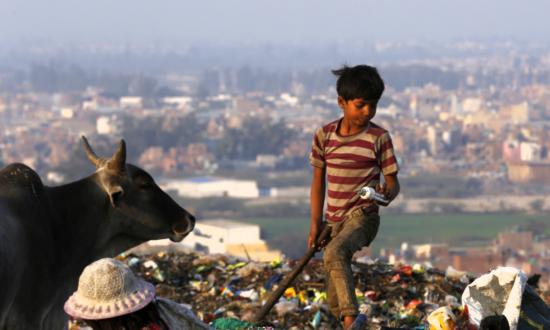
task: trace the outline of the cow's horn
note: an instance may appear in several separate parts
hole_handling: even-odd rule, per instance
[[[82,138],[85,151],[88,158],[94,165],[97,168],[103,167],[105,165],[106,161],[102,158],[98,157],[92,149],[87,139],[83,134]]]
[[[109,163],[109,168],[110,168],[117,171],[123,171],[124,167],[125,167],[126,157],[126,145],[124,140],[122,139],[120,142],[119,147],[115,154],[114,153]]]

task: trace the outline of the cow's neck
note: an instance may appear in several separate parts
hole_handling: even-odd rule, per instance
[[[73,276],[75,271],[79,273],[83,267],[92,261],[106,256],[106,251],[114,252],[112,247],[108,246],[115,229],[109,223],[112,211],[109,201],[105,194],[95,180],[95,176],[93,175],[87,178],[65,185],[49,189],[50,201],[55,220],[54,238],[56,253],[55,264],[58,270],[66,276]]]

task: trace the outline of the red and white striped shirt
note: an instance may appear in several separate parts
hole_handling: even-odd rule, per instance
[[[361,132],[348,136],[342,136],[336,133],[342,119],[330,123],[317,130],[313,138],[312,149],[309,157],[311,165],[320,168],[326,168],[327,190],[327,199],[326,220],[332,222],[343,221],[348,214],[359,207],[368,207],[377,212],[379,207],[371,201],[359,198],[358,192],[362,187],[367,186],[375,187],[380,181],[380,173],[387,175],[397,173],[398,167],[390,135],[388,131],[372,122]]]

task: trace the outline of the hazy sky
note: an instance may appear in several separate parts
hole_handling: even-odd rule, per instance
[[[185,0],[0,0],[0,46],[19,45],[34,41],[61,43],[85,43],[119,42],[142,44],[154,42],[173,43],[295,43],[312,42],[319,43],[339,41],[353,42],[376,41],[403,41],[407,40],[450,41],[458,39],[482,39],[495,38],[550,42],[550,1],[540,0],[458,0],[454,1],[438,0],[387,0],[365,1],[337,0],[227,0],[223,1]]]

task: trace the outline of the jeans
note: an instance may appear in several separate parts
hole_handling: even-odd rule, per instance
[[[330,223],[327,225],[332,226],[331,240],[326,247],[324,252],[323,259],[326,277],[327,303],[332,314],[339,319],[345,316],[353,316],[358,315],[358,305],[355,293],[355,286],[351,266],[351,260],[354,253],[363,247],[369,245],[374,239],[378,231],[380,220],[379,215],[375,212],[367,213],[362,209],[355,209],[344,221],[336,223]]]

